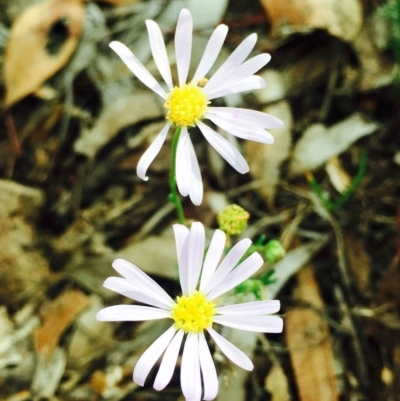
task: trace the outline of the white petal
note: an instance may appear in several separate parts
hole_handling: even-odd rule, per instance
[[[248,250],[252,243],[251,239],[245,238],[233,246],[229,252],[225,257],[214,273],[205,289],[205,293],[209,293],[213,289],[226,278],[227,275],[233,270],[245,253]]]
[[[199,277],[203,261],[204,254],[205,236],[204,226],[199,222],[193,222],[191,228],[189,246],[188,283],[188,294],[192,294],[195,290]]]
[[[205,93],[213,92],[227,88],[232,87],[237,83],[251,76],[257,72],[262,68],[270,61],[271,57],[269,54],[261,54],[252,58],[236,68],[231,70],[225,74],[224,78],[219,81],[221,82],[213,84],[212,90],[209,88],[204,88]]]
[[[158,307],[164,309],[170,310],[169,302],[165,302],[163,298],[160,299],[155,293],[151,292],[144,292],[142,286],[136,286],[131,282],[123,278],[117,277],[110,277],[105,280],[103,285],[104,287],[127,297],[139,302]]]
[[[220,324],[237,329],[249,331],[259,332],[266,333],[281,333],[283,328],[283,322],[282,318],[277,317],[273,316],[244,316],[222,315],[214,316],[214,322]]]
[[[175,36],[175,50],[178,73],[179,86],[183,86],[186,82],[189,69],[191,56],[192,38],[193,23],[191,14],[187,9],[183,9],[180,13],[179,18],[177,24]]]
[[[204,393],[203,400],[213,400],[217,396],[219,383],[215,366],[208,346],[205,337],[203,333],[199,333],[199,355],[201,371],[203,379],[204,389]]]
[[[175,238],[177,254],[180,281],[181,285],[182,293],[187,295],[188,291],[188,266],[189,248],[189,244],[190,234],[189,230],[186,226],[178,224],[174,224],[173,227]]]
[[[257,315],[272,314],[278,312],[280,308],[280,300],[265,300],[263,301],[258,301],[242,303],[241,304],[229,305],[216,308],[217,314],[230,315]]]
[[[168,132],[171,125],[171,123],[167,123],[163,128],[149,147],[142,156],[139,161],[137,167],[137,173],[138,177],[146,181],[149,179],[146,175],[148,169],[150,165],[158,154],[165,141]]]
[[[221,230],[216,230],[211,241],[203,266],[202,275],[201,273],[200,291],[204,291],[218,264],[220,260],[226,245],[226,234]]]
[[[280,128],[283,126],[283,122],[277,118],[265,113],[259,111],[241,108],[225,107],[208,107],[207,114],[214,115],[221,119],[223,119],[227,122],[241,126],[245,126],[250,124],[256,127],[269,129],[276,128]]]
[[[248,77],[241,81],[225,87],[222,89],[217,89],[212,92],[207,93],[208,100],[210,100],[226,96],[237,93],[239,93],[248,91],[252,91],[260,89],[265,88],[266,85],[264,79],[256,75]]]
[[[137,321],[154,320],[167,318],[171,316],[171,312],[167,310],[163,309],[145,306],[133,305],[116,305],[114,306],[107,307],[99,311],[96,316],[96,319],[100,321]]]
[[[116,41],[112,41],[109,45],[119,56],[125,64],[141,82],[152,90],[160,96],[166,100],[167,96],[165,92],[156,80],[125,45]]]
[[[189,195],[192,182],[191,181],[192,176],[191,171],[190,149],[188,132],[186,127],[181,127],[181,133],[179,139],[177,148],[176,161],[176,172],[177,186],[179,191],[182,196],[186,196]]]
[[[170,66],[162,33],[157,23],[151,20],[146,20],[146,24],[148,32],[152,54],[155,62],[157,66],[160,73],[167,85],[170,90],[173,88]]]
[[[239,265],[227,276],[223,282],[218,285],[207,295],[207,299],[211,300],[228,291],[236,286],[241,283],[255,273],[263,264],[263,260],[259,254],[255,252]]]
[[[192,333],[188,333],[184,348],[182,357],[181,372],[181,383],[182,391],[187,401],[188,400],[193,400],[197,399],[198,395],[198,389],[201,388],[200,364],[199,359],[199,343],[198,334]]]
[[[112,264],[113,268],[120,274],[125,277],[128,281],[132,282],[135,286],[139,285],[142,286],[142,291],[145,292],[151,293],[159,299],[162,299],[167,305],[171,307],[175,304],[171,297],[167,293],[164,289],[159,286],[156,282],[140,269],[136,266],[128,261],[121,259],[116,259]]]
[[[224,82],[224,76],[243,62],[251,52],[255,45],[257,40],[257,34],[252,34],[242,41],[242,42],[228,58],[210,79],[204,88],[206,93],[213,91],[215,86],[221,84],[219,83]]]
[[[159,358],[165,350],[171,341],[176,331],[173,325],[168,330],[161,335],[142,355],[139,359],[135,367],[133,374],[133,378],[134,382],[141,386],[144,386],[145,381],[150,371]]]
[[[225,355],[229,359],[234,363],[244,369],[250,371],[255,367],[252,362],[246,354],[214,330],[212,328],[208,328],[207,330],[215,342],[216,344]]]
[[[158,391],[162,390],[167,386],[171,379],[175,368],[181,345],[184,334],[184,330],[179,330],[171,342],[166,350],[159,368],[153,387]]]
[[[191,169],[191,185],[190,189],[189,196],[193,204],[197,206],[201,204],[203,196],[203,186],[200,169],[193,145],[189,136],[189,149]]]
[[[222,47],[228,31],[228,27],[225,25],[219,25],[214,31],[211,36],[208,42],[198,67],[193,77],[193,81],[196,81],[200,79],[205,77],[214,64],[214,63],[220,52]]]
[[[237,149],[228,141],[209,127],[202,122],[198,122],[197,124],[206,139],[215,150],[234,168],[241,174],[247,173],[249,171],[249,167],[246,161]]]
[[[273,136],[268,132],[259,127],[249,126],[245,127],[232,124],[216,116],[209,115],[208,118],[210,120],[215,124],[230,134],[243,139],[249,140],[266,144],[273,144],[274,140]]]

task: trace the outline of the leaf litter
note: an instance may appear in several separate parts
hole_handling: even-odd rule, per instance
[[[398,400],[400,377],[399,312],[400,208],[398,88],[392,83],[397,61],[390,51],[391,27],[378,3],[356,0],[339,2],[254,0],[245,3],[235,0],[201,4],[195,1],[185,2],[194,15],[197,59],[210,29],[221,20],[231,27],[223,51],[228,54],[248,33],[257,32],[259,50],[271,52],[273,61],[261,73],[268,86],[261,91],[224,99],[221,105],[250,105],[284,119],[285,127],[274,132],[276,145],[266,146],[238,141],[250,161],[250,175],[239,176],[213,156],[196,135],[192,135],[205,181],[205,199],[200,209],[184,203],[187,216],[214,224],[220,204],[238,203],[252,214],[246,233],[255,241],[260,237],[280,238],[288,254],[274,266],[274,282],[262,289],[266,298],[281,298],[285,321],[285,335],[270,337],[246,335],[227,329],[225,335],[253,357],[256,369],[249,374],[232,366],[213,348],[220,380],[219,400],[241,401],[249,399],[296,400]],[[111,325],[94,320],[95,312],[113,302],[116,295],[100,286],[110,274],[112,259],[123,256],[140,265],[172,295],[178,294],[176,263],[170,224],[175,221],[174,211],[167,202],[169,153],[165,149],[149,172],[152,179],[143,184],[135,175],[136,164],[163,120],[163,107],[123,67],[107,46],[112,39],[128,43],[145,65],[151,65],[144,20],[151,17],[161,24],[171,47],[174,22],[183,2],[110,0],[106,1],[7,1],[0,2],[0,82],[2,97],[0,151],[0,235],[2,247],[0,254],[0,399],[10,401],[37,399],[62,400],[180,400],[179,371],[163,394],[137,386],[131,381],[132,368],[145,348],[166,329],[161,322]],[[364,174],[357,178],[363,154],[367,163]]]

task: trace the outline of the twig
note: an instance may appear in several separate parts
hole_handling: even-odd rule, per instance
[[[367,366],[364,356],[365,354],[356,330],[350,309],[346,303],[342,292],[339,286],[334,286],[334,293],[339,305],[343,318],[342,323],[345,328],[347,332],[350,336],[352,341],[352,348],[355,355],[354,361],[361,390],[365,393],[368,383],[368,378],[366,366]]]
[[[4,112],[5,119],[6,131],[10,144],[12,152],[9,155],[7,159],[7,165],[5,175],[8,179],[12,177],[14,167],[16,159],[20,157],[22,153],[21,143],[18,137],[17,131],[11,114],[8,110]]]

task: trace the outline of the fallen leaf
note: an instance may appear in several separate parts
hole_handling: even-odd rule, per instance
[[[349,265],[350,272],[354,283],[358,290],[360,294],[366,295],[366,293],[369,289],[370,283],[371,265],[371,261],[368,253],[363,243],[360,238],[350,233],[345,234],[345,249],[347,254]]]
[[[90,304],[77,318],[74,325],[76,328],[71,336],[68,348],[68,369],[81,370],[108,347],[112,340],[112,334],[115,328],[111,325],[106,325],[96,319],[96,313],[105,306],[100,297],[94,294],[90,295]]]
[[[285,122],[282,128],[273,130],[274,139],[274,144],[270,146],[248,141],[245,142],[245,151],[248,157],[251,175],[255,179],[261,183],[257,190],[272,208],[273,205],[276,187],[279,182],[280,176],[280,167],[283,161],[288,157],[291,143],[292,115],[289,105],[286,101],[282,101],[266,107],[263,111],[276,117]]]
[[[291,398],[289,392],[288,380],[283,370],[282,366],[277,363],[274,363],[267,376],[265,380],[265,388],[271,395],[271,401],[289,401]]]
[[[301,401],[339,401],[334,369],[334,359],[328,323],[317,313],[313,309],[298,308],[287,311],[284,331],[296,382]],[[324,306],[312,268],[309,264],[297,273],[297,285],[294,291],[294,299],[306,303],[320,311]]]
[[[221,389],[218,394],[216,401],[245,401],[249,398],[246,397],[245,384],[248,378],[248,372],[235,365],[227,362],[219,375],[219,385]],[[242,331],[229,328],[229,327],[224,326],[221,331],[224,338],[231,342],[242,351],[251,358],[252,358],[257,343],[258,333],[252,332],[247,332],[244,336]],[[221,354],[217,350],[216,354],[221,358]],[[226,357],[222,357],[224,361]]]
[[[153,274],[172,279],[176,279],[178,275],[177,265],[177,261],[174,236],[172,229],[167,229],[161,235],[157,235],[150,236],[142,241],[131,243],[118,252],[118,257],[131,261],[138,266],[149,275],[153,275]],[[153,251],[157,249],[157,253]]]
[[[9,107],[21,99],[39,89],[42,84],[64,66],[74,52],[82,32],[85,16],[84,4],[79,0],[48,0],[31,6],[17,18],[12,27],[4,58],[4,81],[6,89],[5,107]]]
[[[348,188],[351,183],[351,178],[344,169],[340,160],[338,157],[334,157],[327,162],[326,167],[326,171],[332,184],[337,191],[342,194]]]
[[[114,6],[120,6],[127,5],[135,3],[136,3],[140,0],[95,0],[98,2],[102,3],[106,3],[110,4]]]
[[[38,354],[35,367],[35,372],[32,380],[31,389],[33,395],[39,399],[52,399],[59,386],[61,380],[65,372],[67,358],[65,350],[58,347],[49,355]]]
[[[325,29],[332,35],[340,38],[345,41],[352,41],[356,37],[362,26],[363,20],[362,7],[359,0],[288,0],[284,1],[280,0],[260,0],[270,20],[271,24],[272,32],[275,37],[282,36],[296,32],[305,32],[316,29]]]
[[[66,290],[54,301],[46,305],[44,310],[42,312],[43,323],[35,335],[35,346],[38,354],[39,354],[45,358],[50,358],[56,349],[61,337],[64,332],[70,325],[78,314],[90,303],[89,298],[81,292],[76,290]]]
[[[268,69],[259,74],[266,81],[266,87],[254,92],[255,96],[260,103],[269,103],[284,99],[293,95],[297,96],[304,91],[308,91],[319,86],[327,81],[333,68],[344,55],[337,51],[337,47],[332,40],[325,40],[323,43],[315,47],[312,52],[308,51],[300,51],[302,53],[292,52],[282,56],[282,65],[279,71]]]
[[[5,306],[0,306],[0,355],[4,353],[5,351],[9,349],[12,344],[13,336],[13,325],[11,321],[8,316],[7,309]],[[0,367],[1,369],[1,365],[0,363]]]
[[[18,304],[22,300],[32,296],[40,296],[43,289],[43,283],[49,275],[48,263],[42,253],[39,245],[40,239],[32,224],[39,214],[44,202],[44,192],[37,189],[25,186],[9,180],[0,180],[0,243],[8,245],[0,247],[0,281],[1,285],[0,298],[0,303],[9,306]]]
[[[358,72],[359,72],[358,83],[358,87],[360,91],[370,91],[385,86],[391,85],[393,80],[393,76],[396,66],[393,60],[386,56],[384,51],[377,46],[376,39],[378,36],[375,28],[383,22],[376,19],[379,17],[374,15],[367,19],[359,35],[352,45],[354,50],[357,55],[359,63]],[[387,27],[387,19],[386,21],[382,15],[379,19],[384,19],[384,23]]]
[[[361,116],[357,114],[353,115],[327,129],[323,124],[313,124],[305,131],[302,137],[295,146],[290,167],[290,175],[297,175],[316,168],[320,166],[328,160],[340,154],[345,151],[355,142],[362,137],[370,135],[380,127],[376,122],[368,122]]]
[[[267,86],[254,92],[255,96],[260,103],[271,103],[279,100],[283,100],[286,96],[287,90],[283,76],[282,72],[275,70],[271,69],[267,69],[259,74],[263,79],[265,81]]]
[[[120,130],[126,127],[148,119],[154,119],[162,115],[162,111],[153,94],[146,92],[136,91],[135,93],[108,103],[100,115],[95,124],[90,130],[83,132],[82,136],[74,143],[74,150],[78,153],[85,155],[89,158],[93,158],[102,147],[115,137]]]
[[[277,295],[289,279],[301,269],[304,265],[308,263],[315,254],[326,244],[328,237],[324,235],[321,240],[298,246],[294,249],[289,251],[283,259],[274,265],[275,272],[273,278],[276,281],[266,286],[266,299],[275,299]]]

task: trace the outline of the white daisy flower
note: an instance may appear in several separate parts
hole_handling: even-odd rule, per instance
[[[216,370],[206,339],[206,331],[222,352],[234,363],[246,370],[252,370],[253,364],[247,355],[213,329],[213,325],[218,324],[242,330],[266,333],[278,333],[282,331],[283,323],[282,318],[266,315],[278,312],[281,303],[276,300],[257,301],[225,306],[218,305],[218,297],[232,289],[255,273],[264,264],[261,256],[256,252],[240,263],[241,258],[251,245],[251,240],[243,239],[233,247],[219,264],[224,251],[226,238],[224,231],[216,229],[203,263],[205,247],[205,234],[203,225],[195,221],[190,230],[183,225],[174,225],[180,280],[183,295],[174,300],[152,279],[136,266],[125,260],[119,259],[114,261],[113,268],[125,278],[111,277],[105,280],[104,287],[149,306],[133,305],[118,305],[105,308],[98,312],[97,319],[103,321],[137,321],[161,319],[171,319],[172,326],[165,332],[145,351],[136,364],[133,374],[133,380],[142,387],[151,369],[162,355],[160,366],[153,385],[156,390],[163,390],[171,380],[182,343],[184,341],[181,369],[181,385],[184,396],[188,400],[213,400],[218,392],[218,380]]]
[[[214,31],[210,38],[197,69],[192,79],[188,82],[188,75],[191,57],[192,39],[192,17],[188,9],[183,9],[179,16],[175,36],[175,50],[178,78],[178,86],[174,86],[165,45],[161,31],[157,23],[151,20],[146,20],[152,54],[156,65],[166,85],[166,91],[123,43],[113,41],[110,46],[139,80],[165,100],[166,115],[167,123],[141,158],[137,167],[137,175],[144,180],[149,179],[146,175],[148,168],[159,152],[172,125],[182,127],[177,150],[176,170],[177,184],[180,194],[189,197],[196,206],[202,202],[203,188],[199,165],[188,132],[189,127],[197,126],[211,146],[233,167],[241,174],[249,172],[249,166],[238,150],[228,141],[202,121],[207,119],[225,131],[237,137],[267,144],[273,143],[273,136],[264,129],[282,127],[281,120],[261,112],[239,108],[223,107],[211,107],[211,100],[231,94],[263,88],[265,84],[264,80],[254,74],[267,64],[271,58],[269,54],[261,54],[245,61],[255,46],[257,35],[253,34],[246,38],[227,59],[209,80],[206,77],[213,65],[223,45],[228,29],[227,25],[219,25]]]

